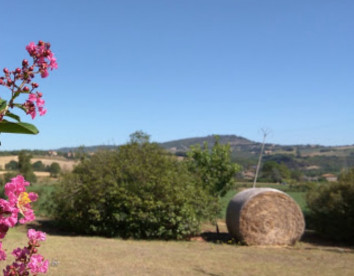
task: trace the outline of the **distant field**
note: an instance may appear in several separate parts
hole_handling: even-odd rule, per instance
[[[77,161],[69,160],[63,158],[57,157],[51,157],[47,156],[49,157],[32,158],[31,161],[33,163],[40,161],[45,165],[50,165],[54,162],[57,162],[60,166],[63,171],[71,171],[76,164],[78,163]]]
[[[34,162],[40,161],[45,165],[50,165],[54,162],[58,162],[60,166],[63,171],[71,171],[73,168],[77,163],[77,161],[69,160],[66,159],[62,157],[61,157],[42,156],[44,157],[35,157],[31,159],[31,163],[36,163]],[[18,157],[16,156],[0,156],[0,168],[5,169],[5,165],[11,161],[18,161]]]

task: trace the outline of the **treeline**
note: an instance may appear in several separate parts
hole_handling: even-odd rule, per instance
[[[51,177],[57,178],[61,172],[61,168],[58,162],[54,162],[49,165],[45,165],[42,161],[38,161],[32,164],[31,162],[32,154],[28,151],[18,151],[18,162],[14,160],[10,161],[9,163],[5,164],[5,170],[10,171],[5,175],[4,180],[5,182],[9,181],[12,177],[19,173],[23,175],[25,179],[33,183],[37,182],[37,177],[35,176],[34,171],[43,172],[49,172]]]

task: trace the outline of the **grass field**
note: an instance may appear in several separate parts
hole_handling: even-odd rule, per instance
[[[49,232],[47,239],[40,248],[40,253],[50,260],[50,267],[48,275],[56,276],[85,275],[199,275],[242,275],[246,276],[257,275],[322,275],[338,275],[345,276],[354,275],[352,267],[354,260],[354,250],[350,248],[338,247],[306,242],[301,242],[293,247],[264,248],[225,244],[218,244],[201,240],[180,242],[152,241],[141,241],[75,236],[69,236],[53,233]],[[11,230],[5,239],[4,248],[22,247],[26,242],[24,225]]]

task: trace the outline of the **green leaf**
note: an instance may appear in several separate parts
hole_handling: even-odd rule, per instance
[[[19,122],[21,121],[20,117],[19,116],[8,111],[5,116],[7,116],[14,119]]]
[[[7,105],[7,101],[5,100],[0,99],[0,111],[1,111],[5,109]]]
[[[8,133],[27,134],[38,134],[39,132],[37,128],[33,125],[28,123],[24,123],[18,122],[18,123],[6,121],[7,120],[2,120],[4,121],[0,122],[0,133]]]
[[[25,112],[27,112],[26,108],[22,105],[20,104],[16,104],[16,103],[13,105],[19,108]]]

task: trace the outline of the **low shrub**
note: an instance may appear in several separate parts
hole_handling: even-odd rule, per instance
[[[309,216],[310,226],[323,235],[334,240],[352,243],[354,242],[354,168],[344,173],[340,177],[338,183],[332,183],[322,184],[317,188],[310,191],[307,195],[307,204],[310,211]]]
[[[52,210],[54,216],[59,223],[67,229],[78,233],[141,239],[182,239],[198,233],[201,220],[210,216],[213,199],[205,192],[195,176],[189,172],[184,162],[179,161],[157,145],[147,142],[132,142],[114,151],[102,151],[83,159],[73,172],[64,176],[57,190],[54,194]]]

